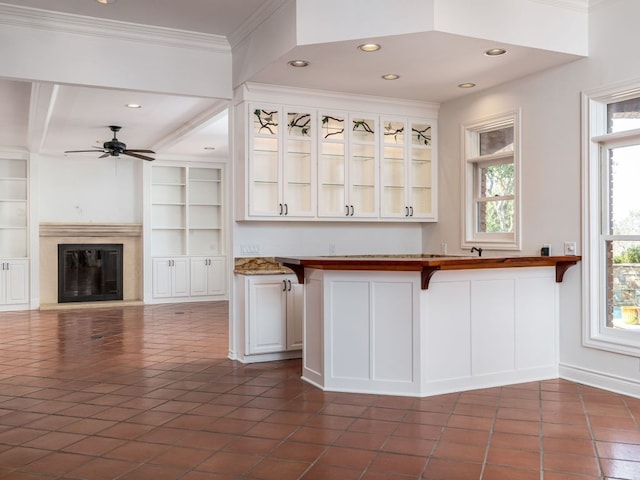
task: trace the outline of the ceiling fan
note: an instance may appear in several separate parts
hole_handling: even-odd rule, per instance
[[[75,153],[102,152],[104,153],[97,158],[104,158],[110,156],[119,157],[121,154],[149,161],[153,161],[155,159],[144,154],[146,153],[155,154],[155,151],[144,149],[127,149],[126,144],[117,139],[117,133],[122,127],[113,125],[108,127],[113,133],[113,137],[111,141],[104,142],[102,147],[94,147],[94,150],[78,150],[66,151],[63,153]]]

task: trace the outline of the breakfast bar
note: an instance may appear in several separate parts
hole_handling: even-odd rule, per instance
[[[364,255],[337,257],[282,257],[275,259],[295,272],[300,282],[304,284],[304,318],[303,379],[327,391],[423,396],[558,377],[558,289],[566,271],[581,259],[577,256],[482,257],[423,255]]]

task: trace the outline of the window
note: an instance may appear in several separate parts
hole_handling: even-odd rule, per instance
[[[606,89],[583,95],[585,154],[583,174],[584,200],[583,264],[584,272],[585,331],[584,345],[622,353],[640,356],[640,327],[637,322],[640,305],[640,197],[637,193],[640,176],[640,85],[632,85],[628,88]]]
[[[519,200],[518,196],[519,178],[519,112],[511,112],[468,124],[463,126],[464,162],[463,168],[465,191],[464,236],[462,244],[463,249],[478,246],[489,249],[520,250],[519,221]]]

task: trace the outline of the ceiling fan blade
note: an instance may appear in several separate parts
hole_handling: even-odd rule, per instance
[[[105,158],[111,155],[109,152],[105,152],[105,153],[99,156],[98,158]]]
[[[127,149],[126,151],[130,152],[141,153],[148,153],[155,154],[156,152],[151,150],[139,149]]]
[[[125,150],[121,153],[125,155],[126,155],[145,160],[150,161],[154,161],[155,159],[151,157],[139,154],[134,151],[129,150]]]
[[[64,151],[65,155],[67,153],[96,153],[100,151],[104,151],[102,148],[96,147],[98,149],[90,150],[78,150]]]

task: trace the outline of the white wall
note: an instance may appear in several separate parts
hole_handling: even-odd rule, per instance
[[[582,60],[441,105],[439,119],[439,164],[440,220],[438,224],[425,226],[424,249],[428,251],[438,247],[443,242],[448,242],[449,252],[460,251],[461,229],[460,124],[485,116],[518,108],[522,108],[522,170],[523,254],[538,254],[542,243],[551,243],[552,254],[562,254],[563,241],[578,240],[578,254],[581,250],[581,131],[580,92],[614,82],[640,78],[640,65],[636,60],[640,34],[633,21],[640,16],[640,3],[635,0],[608,0],[591,9],[590,28],[590,57]],[[579,266],[569,269],[560,288],[560,358],[562,370],[566,376],[629,392],[638,391],[640,375],[638,359],[582,347],[581,276]]]
[[[255,222],[237,222],[235,230],[233,255],[236,257],[251,256],[242,254],[241,249],[243,245],[259,245],[260,251],[259,256],[299,256],[368,254],[421,253],[421,224],[415,224],[343,224],[336,222],[317,223]],[[334,251],[330,251],[330,245],[334,245]]]
[[[135,159],[119,158],[107,158],[99,159],[81,156],[71,158],[62,156],[50,157],[32,155],[31,161],[38,161],[39,177],[38,191],[39,205],[39,222],[88,223],[142,223],[142,181],[141,162]]]

